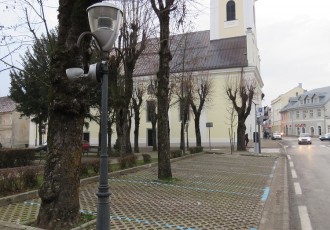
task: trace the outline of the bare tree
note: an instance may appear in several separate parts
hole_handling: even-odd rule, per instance
[[[227,119],[229,122],[229,126],[228,131],[229,135],[230,145],[231,155],[234,151],[235,139],[235,135],[234,128],[237,124],[237,117],[236,112],[233,106],[232,105],[227,108],[227,114],[229,114],[229,117],[228,115]]]
[[[196,138],[196,146],[201,146],[201,141],[200,122],[200,118],[202,111],[205,107],[205,103],[212,100],[212,96],[213,88],[212,80],[207,73],[206,75],[202,73],[200,76],[195,76],[192,80],[191,87],[189,91],[191,95],[189,96],[190,102],[189,100],[194,116],[194,123]]]
[[[131,0],[133,1],[122,0],[123,5],[124,19],[118,40],[118,46],[122,51],[124,62],[124,73],[122,76],[118,76],[114,81],[111,94],[116,113],[116,120],[117,142],[121,154],[132,154],[132,151],[130,137],[130,121],[131,123],[130,105],[133,94],[133,74],[137,60],[146,47],[146,43],[148,38],[152,32],[152,21],[153,14],[148,0]],[[117,56],[117,63],[120,63],[121,56]]]
[[[142,106],[143,102],[143,98],[146,92],[146,87],[144,83],[142,82],[135,82],[134,84],[133,91],[132,102],[132,106],[134,113],[135,128],[134,129],[134,151],[135,153],[139,153],[139,141],[138,143],[139,137],[140,117],[140,110]]]
[[[245,122],[249,114],[250,114],[252,101],[255,93],[256,88],[256,84],[253,80],[249,79],[244,75],[244,70],[242,66],[240,76],[229,76],[228,81],[226,87],[226,93],[228,98],[231,102],[234,108],[237,113],[237,150],[239,151],[246,150],[245,140],[245,136],[246,128]]]

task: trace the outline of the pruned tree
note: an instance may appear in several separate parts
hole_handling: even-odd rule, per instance
[[[122,0],[124,17],[123,18],[123,23],[118,40],[118,46],[122,51],[124,61],[123,65],[124,73],[118,75],[111,92],[114,108],[116,112],[117,145],[121,154],[132,154],[132,151],[130,137],[130,124],[131,122],[130,105],[133,94],[133,74],[137,60],[144,50],[145,50],[148,37],[153,29],[151,25],[153,14],[148,0],[131,0],[133,1]],[[122,57],[118,56],[117,60],[118,65]]]
[[[229,126],[228,130],[230,145],[231,155],[234,151],[235,139],[235,133],[234,128],[237,124],[237,116],[236,112],[234,108],[231,103],[231,105],[226,109],[228,115],[227,119],[229,122]]]
[[[229,76],[228,79],[225,90],[228,98],[231,102],[237,114],[237,151],[246,151],[245,141],[245,137],[246,127],[245,122],[250,113],[251,109],[252,101],[255,93],[256,87],[255,82],[244,75],[244,70],[242,66],[240,76]]]
[[[196,146],[201,146],[201,142],[200,121],[201,113],[205,107],[205,103],[212,101],[213,85],[212,80],[207,73],[200,73],[200,75],[199,76],[195,76],[191,78],[191,82],[189,91],[190,95],[189,97],[190,101],[189,100],[194,116],[194,123],[196,139]]]
[[[134,113],[134,120],[135,124],[134,131],[134,151],[135,153],[139,153],[139,137],[140,117],[140,112],[143,102],[143,98],[147,90],[146,89],[146,85],[142,82],[135,82],[133,87],[132,106]]]

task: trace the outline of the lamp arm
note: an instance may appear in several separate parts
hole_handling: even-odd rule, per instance
[[[97,44],[97,45],[100,49],[99,48],[100,53],[100,57],[102,57],[102,55],[103,51],[102,51],[99,39],[98,40],[97,36],[96,36],[91,32],[88,31],[81,33],[79,37],[78,38],[77,43],[77,47],[80,48],[81,42],[83,38],[87,35],[88,35],[92,36],[95,40]]]

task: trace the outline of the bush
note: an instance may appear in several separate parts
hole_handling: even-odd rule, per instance
[[[28,166],[26,167],[8,168],[0,170],[0,194],[5,195],[13,193],[21,192],[28,189],[35,188],[38,186],[38,176],[42,170],[42,167],[38,166]]]
[[[31,165],[35,159],[35,150],[33,149],[0,149],[0,168],[23,167],[21,166],[24,166]]]
[[[175,158],[183,156],[182,155],[182,150],[173,150],[169,153],[171,154],[171,158]]]
[[[145,164],[150,163],[151,163],[151,155],[147,154],[142,154],[143,160]]]
[[[203,147],[199,146],[195,147],[189,148],[190,153],[192,154],[196,153],[203,152]]]
[[[133,167],[137,165],[137,156],[133,154],[127,156],[121,157],[118,159],[120,168],[123,169],[125,169],[127,167]]]
[[[99,159],[94,159],[96,160],[90,160],[81,162],[80,169],[80,176],[83,177],[87,177],[91,176],[91,171],[93,175],[98,173],[99,171]]]

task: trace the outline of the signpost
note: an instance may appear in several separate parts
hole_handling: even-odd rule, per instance
[[[206,122],[206,127],[209,128],[209,148],[211,151],[211,147],[210,134],[210,128],[213,127],[213,122]]]

